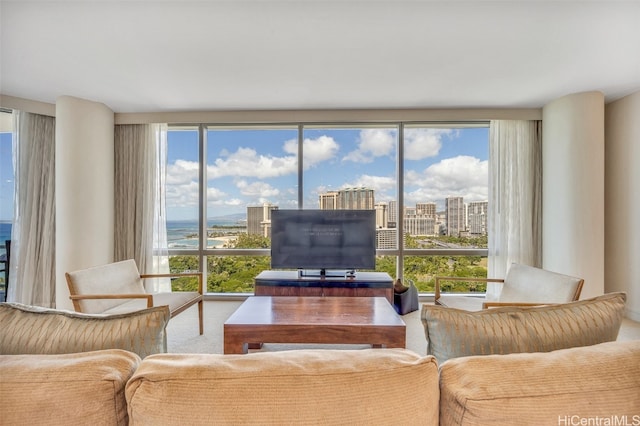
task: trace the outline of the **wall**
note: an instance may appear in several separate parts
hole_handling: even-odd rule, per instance
[[[73,309],[64,275],[65,272],[106,263],[113,261],[114,203],[114,113],[102,104],[76,98],[65,96],[58,98],[56,105],[56,283],[56,307],[60,309]]]
[[[543,108],[543,268],[584,278],[585,282],[581,298],[592,297],[604,293],[604,95],[599,92],[587,92],[570,95],[553,101]]]
[[[640,205],[640,91],[607,105],[605,109],[605,233],[605,292],[623,291],[627,293],[627,317],[640,322],[640,221],[638,217]]]

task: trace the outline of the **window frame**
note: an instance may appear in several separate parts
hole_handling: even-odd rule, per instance
[[[285,122],[263,123],[228,123],[168,124],[168,130],[183,128],[198,129],[199,157],[199,210],[199,241],[197,249],[186,248],[168,249],[168,256],[185,255],[198,256],[200,269],[204,275],[204,282],[207,283],[206,257],[211,256],[270,256],[270,249],[234,249],[207,247],[206,241],[207,229],[207,203],[206,199],[207,181],[207,131],[211,129],[271,129],[278,128],[291,129],[296,128],[298,136],[298,160],[297,164],[298,198],[298,208],[304,208],[304,183],[303,145],[305,128],[347,128],[352,129],[381,127],[386,128],[395,127],[398,133],[396,151],[396,186],[398,217],[404,210],[404,154],[405,144],[404,137],[406,129],[417,128],[468,128],[489,127],[489,120],[479,120],[477,121],[398,121],[352,122]],[[404,220],[398,220],[396,224],[396,249],[376,249],[376,256],[392,256],[396,258],[396,276],[402,280],[404,276],[404,256],[471,256],[488,257],[488,248],[431,248],[413,249],[405,248],[403,240],[404,230]],[[208,293],[205,286],[205,294],[219,296],[237,296],[237,293]]]

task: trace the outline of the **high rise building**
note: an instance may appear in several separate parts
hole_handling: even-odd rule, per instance
[[[379,249],[392,249],[396,247],[396,241],[397,229],[392,229],[387,228],[383,229],[376,229],[376,247]]]
[[[488,201],[479,201],[477,202],[472,202],[468,203],[468,211],[467,215],[468,221],[468,229],[471,235],[487,235],[487,221]]]
[[[271,237],[271,211],[278,209],[278,207],[269,203],[265,203],[261,206],[247,206],[247,233],[250,235],[260,235],[266,237]]]
[[[397,201],[393,200],[388,202],[388,214],[387,227],[392,228],[396,228],[397,226],[398,214]]]
[[[319,194],[319,203],[320,209],[325,210],[336,210],[338,203],[338,197],[339,193],[336,191],[332,191],[328,192]]]
[[[432,202],[426,202],[424,203],[416,203],[416,213],[418,216],[422,216],[435,218],[436,214],[436,203]]]
[[[404,232],[410,235],[415,236],[432,236],[436,235],[436,223],[435,216],[431,217],[423,216],[405,216],[403,224],[404,228]]]
[[[445,200],[445,205],[447,229],[447,235],[457,237],[462,233],[466,231],[465,220],[465,207],[463,197],[447,197]]]
[[[374,190],[361,187],[359,188],[348,188],[336,191],[327,192],[319,195],[320,209],[331,210],[374,210]]]
[[[388,203],[378,203],[375,205],[376,215],[376,228],[387,228],[388,220]]]

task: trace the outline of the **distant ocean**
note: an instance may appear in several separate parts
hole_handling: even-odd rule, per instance
[[[0,246],[3,248],[0,248],[0,253],[4,253],[5,251],[5,241],[11,239],[11,233],[12,223],[10,222],[0,222]]]
[[[198,221],[167,221],[167,239],[169,248],[196,248],[198,244],[198,240],[196,236],[198,233]],[[12,226],[11,222],[0,222],[0,246],[4,247],[5,241],[11,239],[11,230]],[[227,226],[238,225],[238,221],[225,221],[219,220],[217,221],[209,221],[208,226]],[[222,243],[222,241],[210,240],[208,244],[210,246]],[[0,248],[0,253],[4,253],[4,248]],[[188,238],[191,234],[195,237]]]
[[[7,240],[11,239],[11,233],[12,223],[10,222],[0,222],[0,243],[4,244],[4,241]]]
[[[167,221],[167,242],[169,248],[197,248],[198,244],[198,221]],[[239,225],[238,221],[232,220],[211,220],[207,223],[209,227],[218,226],[228,226]],[[223,241],[215,240],[209,240],[207,244],[210,247],[223,243]]]
[[[169,220],[167,223],[167,242],[170,248],[194,248],[198,246],[198,238],[194,236],[198,235],[198,221],[194,220]],[[11,239],[11,222],[0,222],[0,246],[4,246],[4,242]],[[222,220],[209,221],[208,226],[225,226],[238,225],[238,222],[233,220],[226,221]],[[221,241],[213,240],[209,240],[209,246],[223,242]],[[188,238],[191,234],[195,237]]]

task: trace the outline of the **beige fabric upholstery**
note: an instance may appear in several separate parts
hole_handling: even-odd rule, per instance
[[[166,326],[169,320],[169,310],[167,306],[161,306],[119,315],[92,315],[11,303],[0,303],[0,354],[60,354],[117,348],[134,352],[143,358],[151,354],[167,352]]]
[[[60,355],[0,355],[0,400],[2,404],[0,415],[0,422],[4,425],[45,425],[49,426],[88,425],[127,425],[128,417],[124,391],[127,380],[131,377],[139,364],[140,358],[132,353],[119,350],[100,351]]]
[[[591,346],[540,353],[482,356],[452,359],[441,366],[440,426],[456,425],[522,425],[637,424],[640,420],[640,341],[605,343]],[[614,415],[618,420],[614,424]]]
[[[165,305],[169,306],[171,318],[198,303],[199,332],[203,335],[203,285],[201,273],[151,274],[140,274],[134,259],[122,261],[71,272],[65,274],[72,301],[77,312],[100,314],[121,314],[143,309],[148,307]],[[198,292],[169,292],[149,294],[144,289],[143,278],[176,277],[184,277],[193,276],[198,278]]]
[[[423,357],[406,350],[396,349],[365,349],[361,350],[303,350],[242,355],[173,354],[155,355],[145,359],[126,387],[130,421],[132,426],[167,424],[202,425],[282,425],[293,424],[354,425],[392,424],[405,425],[437,425],[439,389],[437,366],[433,357]]]
[[[534,307],[508,307],[472,312],[434,305],[423,304],[421,316],[428,345],[428,354],[434,355],[440,364],[451,358],[473,355],[506,354],[517,352],[545,352],[565,348],[590,345],[616,340],[624,314],[626,297],[625,293],[611,293],[589,299],[563,304]]]
[[[564,303],[578,300],[582,289],[583,279],[517,263],[513,263],[510,267],[504,280],[489,280],[487,281],[501,283],[501,290],[497,298],[493,299],[486,298],[484,294],[476,295],[441,294],[439,286],[440,281],[454,280],[465,281],[464,277],[437,277],[436,282],[436,303],[444,306],[472,311],[482,310],[484,302],[514,303],[543,304]],[[476,279],[481,282],[488,280]]]

